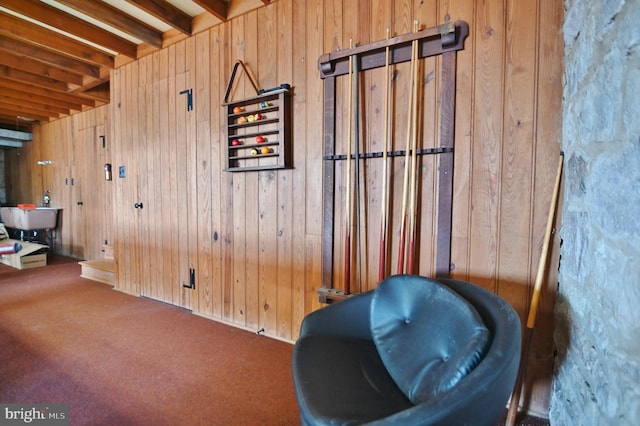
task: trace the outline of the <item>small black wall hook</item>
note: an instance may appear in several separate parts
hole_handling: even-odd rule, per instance
[[[183,94],[187,94],[187,111],[189,111],[193,110],[193,93],[192,89],[187,89],[180,92],[178,92],[182,95]]]

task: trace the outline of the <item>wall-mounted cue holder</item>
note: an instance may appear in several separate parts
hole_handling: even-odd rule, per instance
[[[291,128],[292,124],[291,93],[289,85],[284,84],[273,89],[259,90],[242,62],[238,60],[235,65],[227,87],[224,103],[227,133],[225,142],[227,155],[225,171],[234,172],[268,170],[292,168]],[[257,96],[229,103],[228,98],[237,69],[241,65],[256,91]]]
[[[415,148],[415,155],[435,155],[437,159],[437,205],[433,207],[437,212],[434,270],[436,277],[448,276],[451,268],[451,244],[455,102],[456,66],[456,53],[464,48],[464,42],[469,30],[466,22],[458,21],[444,24],[366,44],[325,54],[318,59],[319,76],[324,82],[324,114],[323,139],[324,143],[323,168],[323,220],[322,243],[322,287],[318,291],[319,299],[323,303],[344,299],[349,293],[348,282],[351,276],[353,258],[345,247],[344,281],[344,289],[336,288],[334,278],[340,273],[334,262],[335,236],[340,230],[336,230],[336,163],[355,159],[354,163],[384,157],[385,152],[362,152],[347,154],[336,151],[336,131],[338,120],[338,96],[345,98],[350,94],[337,91],[337,78],[352,78],[359,73],[391,65],[433,57],[440,57],[439,93],[440,105],[439,147],[431,148]],[[406,156],[406,150],[386,151],[388,157]],[[355,135],[356,147],[359,139]],[[356,117],[354,127],[358,128]]]

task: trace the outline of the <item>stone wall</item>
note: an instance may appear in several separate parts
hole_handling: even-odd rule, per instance
[[[563,149],[565,153],[565,184],[564,188],[561,260],[558,297],[555,309],[556,328],[554,338],[557,350],[550,414],[550,423],[562,425],[640,425],[640,25],[640,2],[633,0],[565,0],[565,77],[563,119]]]

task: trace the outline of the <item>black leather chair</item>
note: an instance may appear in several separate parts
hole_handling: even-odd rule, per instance
[[[503,413],[516,379],[521,350],[521,327],[519,318],[511,306],[498,296],[470,283],[448,279],[435,281],[419,276],[397,275],[386,279],[374,290],[353,296],[307,315],[302,323],[301,332],[293,352],[293,378],[302,424],[309,425],[496,425]]]

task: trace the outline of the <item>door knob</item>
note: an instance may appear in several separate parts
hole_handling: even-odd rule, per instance
[[[138,202],[134,204],[134,208],[138,209],[142,209],[143,208],[143,204],[142,202]]]

